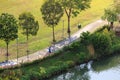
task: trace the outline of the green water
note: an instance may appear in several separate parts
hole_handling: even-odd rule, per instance
[[[91,61],[88,63],[82,64],[71,69],[67,72],[60,75],[54,77],[49,80],[120,80],[120,55],[115,55],[113,56],[112,56],[108,58],[104,58],[98,61]]]

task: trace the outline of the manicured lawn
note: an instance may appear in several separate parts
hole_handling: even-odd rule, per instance
[[[47,27],[47,25],[45,25],[42,19],[42,16],[40,12],[40,8],[41,6],[44,2],[44,0],[0,0],[0,13],[1,13],[5,12],[10,13],[16,16],[17,19],[20,13],[21,14],[23,12],[28,11],[32,13],[36,18],[37,21],[38,19],[40,26],[40,28],[37,36],[34,37],[30,36],[29,43],[29,47],[30,53],[32,53],[36,51],[44,48],[50,45],[52,41],[52,29]],[[71,19],[71,27],[72,33],[73,33],[79,29],[76,27],[78,23],[81,23],[82,25],[82,27],[88,24],[89,23],[94,21],[100,18],[103,13],[104,9],[105,8],[106,8],[111,4],[113,0],[92,0],[91,7],[91,8],[86,10],[86,11],[81,12],[81,14],[76,17]],[[55,27],[56,40],[58,41],[62,39],[62,30],[63,24],[62,20],[66,21],[65,22],[64,26],[65,28],[65,32],[64,34],[66,38],[67,36],[66,30],[67,28],[67,20],[66,15],[65,14],[56,28]],[[23,56],[26,55],[26,38],[25,36],[21,34],[21,27],[19,30],[19,56]],[[16,41],[12,41],[9,46],[9,52],[10,54],[9,58],[11,59],[16,57]],[[5,43],[2,41],[0,41],[0,47],[2,48],[2,52],[0,48],[0,52],[1,56],[0,58],[0,62],[1,61],[5,59]]]

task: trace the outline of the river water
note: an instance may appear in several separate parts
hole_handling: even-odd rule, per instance
[[[51,80],[120,80],[120,55],[115,55],[108,58],[104,58],[100,60],[96,61],[91,61],[87,63],[83,64],[80,65],[70,69],[69,71],[60,75],[58,75],[50,79]]]

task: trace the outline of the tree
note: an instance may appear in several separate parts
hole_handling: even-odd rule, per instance
[[[120,0],[114,0],[114,7],[116,11],[116,12],[120,14]]]
[[[53,0],[49,0],[47,1],[43,4],[41,8],[42,16],[43,19],[45,23],[46,24],[52,28],[53,34],[53,42],[57,41],[55,39],[54,27],[58,24],[58,23],[60,20],[60,19],[63,15],[63,10],[60,4],[57,2]]]
[[[8,55],[9,57],[8,50],[8,46],[10,42],[11,41],[15,40],[18,36],[17,32],[18,34],[18,26],[16,18],[12,15],[7,13],[2,13],[0,16],[0,39],[5,41],[5,42],[7,46],[6,60],[7,62],[8,60]]]
[[[108,22],[110,22],[110,28],[113,28],[115,20],[116,22],[117,20],[117,12],[116,14],[115,10],[111,9],[105,9],[104,15],[102,17],[103,20],[107,19]]]
[[[104,54],[109,52],[110,51],[111,43],[111,39],[109,35],[104,33],[94,33],[96,34],[92,34],[91,37],[91,41],[93,45],[96,52],[97,53],[100,55],[104,55]]]
[[[30,35],[34,36],[37,35],[38,29],[39,31],[39,26],[38,21],[35,21],[35,19],[33,15],[29,12],[24,12],[26,13],[21,13],[23,14],[19,15],[19,23],[23,30],[22,34],[25,35],[26,35],[27,47],[27,58],[28,56],[28,40]]]
[[[81,11],[86,9],[90,7],[90,4],[91,0],[61,0],[61,3],[64,10],[67,16],[68,20],[68,30],[67,30],[69,38],[70,38],[70,32],[71,34],[70,25],[70,20],[72,15],[76,17]]]
[[[113,5],[116,12],[117,14],[118,12],[118,19],[120,24],[120,0],[114,0],[114,5]]]

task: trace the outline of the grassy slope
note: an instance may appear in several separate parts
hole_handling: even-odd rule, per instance
[[[33,37],[30,36],[29,44],[29,48],[31,52],[32,53],[40,49],[42,49],[50,45],[52,37],[51,28],[48,28],[44,23],[41,16],[40,9],[41,6],[44,2],[44,0],[0,0],[0,13],[1,13],[5,12],[10,13],[16,16],[17,19],[19,17],[17,16],[23,12],[28,11],[32,13],[36,18],[36,20],[39,20],[40,25],[40,29],[37,36]],[[77,27],[74,27],[79,23],[81,23],[83,27],[84,26],[89,23],[97,19],[99,19],[102,14],[103,14],[104,8],[108,7],[112,2],[114,0],[92,0],[91,8],[85,11],[81,12],[81,14],[77,16],[79,17],[72,18],[71,23],[71,25],[72,33],[78,30]],[[21,28],[19,31],[19,52],[20,56],[26,55],[26,50],[25,46],[26,48],[25,41],[25,36],[21,34]],[[62,35],[61,30],[62,32],[62,22],[63,18],[65,21],[65,25],[64,23],[65,29],[65,33],[63,34],[67,35],[66,31],[67,25],[67,19],[65,14],[64,16],[61,20],[58,26],[56,26],[56,38],[57,40],[61,40]],[[12,58],[16,56],[15,54],[16,52],[16,44],[15,46],[16,41],[13,41],[11,42],[9,48],[10,46],[9,52],[10,50],[10,58]],[[5,43],[2,41],[0,41],[0,44],[1,48],[5,49]],[[2,54],[0,60],[0,61],[4,59],[4,54]],[[5,50],[2,50],[2,52],[5,52]],[[0,52],[1,54],[1,49]]]

